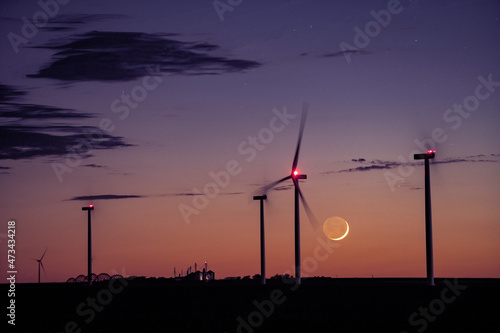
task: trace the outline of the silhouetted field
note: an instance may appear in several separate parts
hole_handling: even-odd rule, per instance
[[[117,280],[101,282],[90,287],[79,284],[16,284],[16,331],[21,332],[248,332],[485,332],[498,332],[498,317],[500,293],[500,279],[437,279],[435,288],[426,286],[423,279],[307,279],[298,287],[280,280],[271,281],[265,286],[260,286],[254,281],[212,281],[208,283],[197,283],[177,282],[167,279],[154,280],[137,278],[133,280]],[[7,294],[8,285],[2,284],[2,294]],[[4,313],[3,320],[8,320]]]

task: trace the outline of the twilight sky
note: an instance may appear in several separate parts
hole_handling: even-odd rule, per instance
[[[217,277],[253,275],[259,272],[259,204],[251,199],[258,188],[289,175],[298,134],[302,104],[310,103],[298,169],[309,176],[300,186],[319,222],[336,215],[349,221],[350,234],[339,242],[331,241],[302,214],[302,244],[303,276],[425,277],[424,190],[423,161],[413,161],[413,154],[433,147],[437,152],[431,168],[435,271],[437,277],[500,277],[500,132],[500,2],[491,0],[343,1],[274,0],[270,1],[54,1],[4,1],[0,4],[0,168],[0,241],[2,268],[7,261],[7,221],[16,220],[16,260],[19,282],[36,282],[37,261],[46,248],[44,281],[62,281],[86,273],[87,219],[80,207],[93,203],[93,273],[170,277],[174,272],[206,261]],[[293,194],[291,182],[269,192],[266,209],[267,276],[293,272]]]

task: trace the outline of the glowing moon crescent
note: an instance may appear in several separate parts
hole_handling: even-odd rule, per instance
[[[347,227],[345,234],[342,236],[338,238],[332,238],[332,240],[341,240],[346,237],[349,231],[349,226],[346,220],[346,229]]]
[[[349,226],[346,220],[343,219],[339,217],[330,217],[324,222],[323,229],[325,235],[332,240],[338,241],[343,239],[348,235],[349,231]],[[340,236],[339,237],[339,233],[343,231],[344,227],[345,228],[345,232]]]

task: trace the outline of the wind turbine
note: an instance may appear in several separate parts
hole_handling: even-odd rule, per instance
[[[40,259],[32,259],[35,260],[38,262],[38,283],[40,283],[40,266],[43,270],[45,274],[45,271],[42,260],[43,260],[44,257],[46,252],[47,252],[47,249],[46,249]]]
[[[264,206],[263,201],[267,199],[267,195],[263,195],[259,196],[254,196],[253,199],[255,200],[259,200],[260,202],[260,235],[261,257],[261,284],[265,285],[266,283],[265,270],[265,240],[264,219]]]
[[[424,159],[425,163],[425,220],[426,242],[426,258],[427,280],[427,284],[431,286],[435,285],[434,281],[433,260],[433,251],[432,228],[432,222],[431,199],[430,179],[429,164],[429,160],[435,158],[435,150],[429,150],[425,153],[419,154],[414,154],[414,159],[417,160]]]
[[[301,201],[309,217],[310,221],[314,224],[316,220],[303,195],[299,187],[299,179],[307,179],[307,175],[299,173],[297,169],[299,155],[302,137],[307,116],[308,108],[308,103],[304,102],[302,109],[301,120],[297,145],[291,169],[291,174],[262,188],[258,191],[264,194],[269,190],[273,188],[277,185],[287,180],[292,179],[294,186],[295,221],[294,225],[295,233],[295,268],[296,272],[295,276],[297,285],[301,283],[301,266],[300,243],[300,220],[299,201]]]
[[[89,206],[83,207],[82,208],[83,211],[88,211],[88,273],[87,277],[88,281],[88,285],[91,286],[92,284],[92,259],[91,230],[91,211],[94,210],[94,206],[95,205],[91,204]]]

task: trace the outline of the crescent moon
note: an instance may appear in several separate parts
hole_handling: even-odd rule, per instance
[[[347,235],[349,231],[349,226],[346,220],[345,222],[347,227],[346,231],[344,235],[338,238],[331,238],[331,239],[336,241],[344,239]]]

